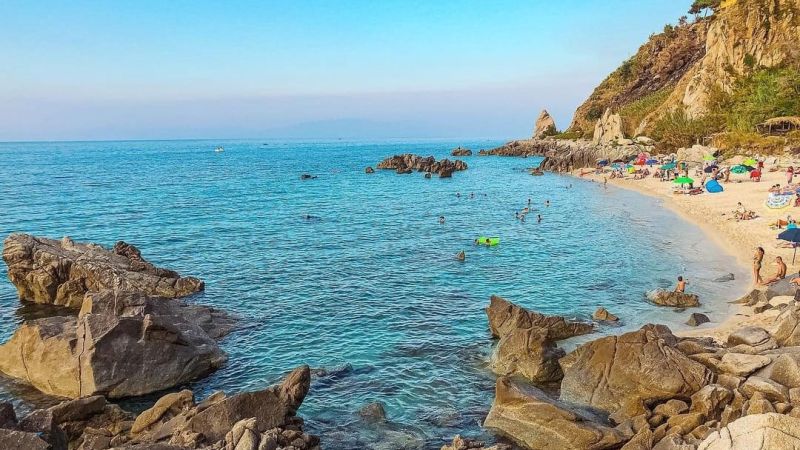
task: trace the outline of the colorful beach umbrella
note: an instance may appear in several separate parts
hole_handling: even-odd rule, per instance
[[[690,184],[694,183],[694,180],[692,178],[686,177],[679,177],[674,180],[675,185],[676,184]]]
[[[743,161],[743,165],[749,166],[753,166],[757,165],[757,161],[755,159],[751,158],[750,158]]]
[[[800,243],[800,229],[796,228],[788,229],[784,231],[778,235],[778,239],[779,239],[791,242],[795,244],[794,249],[794,253],[792,263],[794,264],[796,256],[797,244]]]
[[[703,158],[704,161],[712,161],[716,159],[714,156],[710,155],[705,155]]]
[[[649,159],[645,162],[649,165],[655,164],[658,163],[658,160],[654,159]]]
[[[676,168],[676,164],[674,163],[668,163],[661,166],[662,171],[663,170],[671,170]]]

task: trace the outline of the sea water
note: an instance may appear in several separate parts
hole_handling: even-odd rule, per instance
[[[0,144],[0,236],[15,232],[113,245],[118,239],[137,245],[149,261],[206,280],[206,291],[188,300],[224,309],[240,317],[239,328],[220,342],[230,361],[212,375],[186,385],[200,398],[218,389],[230,393],[263,388],[302,363],[316,369],[311,390],[300,411],[308,431],[321,435],[325,448],[437,448],[457,433],[490,438],[480,426],[492,402],[495,376],[486,368],[492,345],[484,309],[494,293],[536,311],[586,320],[601,305],[621,318],[620,326],[601,326],[596,334],[619,333],[655,321],[681,329],[691,311],[703,312],[718,322],[729,312],[725,301],[742,293],[747,274],[697,228],[677,218],[654,199],[619,189],[560,175],[531,176],[526,169],[538,165],[536,158],[463,157],[470,168],[447,179],[425,179],[422,174],[398,175],[391,171],[363,172],[387,156],[408,152],[444,158],[457,144],[477,150],[501,144],[494,141],[287,142],[243,140]],[[42,309],[20,304],[3,266],[0,276],[0,340],[6,341],[23,319],[43,314]],[[701,308],[681,311],[654,306],[645,299],[646,290],[672,287],[680,274],[704,302]],[[54,402],[17,382],[0,376],[0,401],[12,399],[22,411]],[[385,404],[387,423],[367,423],[357,411],[371,401]],[[475,247],[472,241],[479,236],[499,236],[497,247]],[[158,395],[124,401],[128,408],[147,408]],[[532,210],[523,223],[514,215],[529,204]],[[726,283],[712,281],[730,271],[738,280]],[[453,257],[463,249],[467,256],[463,263]],[[304,172],[317,178],[301,180]]]

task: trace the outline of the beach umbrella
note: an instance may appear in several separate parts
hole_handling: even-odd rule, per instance
[[[742,167],[746,169],[749,173],[750,172],[756,169],[755,168],[755,167],[748,165],[742,165]]]
[[[674,180],[674,183],[677,184],[690,184],[694,183],[694,180],[691,178],[687,177],[683,176],[685,177],[679,177]]]
[[[671,170],[676,168],[676,164],[674,163],[668,163],[661,166],[662,171],[663,170]]]
[[[796,256],[797,247],[797,243],[800,243],[800,228],[795,228],[793,229],[788,229],[782,232],[778,235],[778,239],[779,239],[791,242],[795,244],[794,249],[794,253],[792,263],[794,264]]]
[[[704,173],[712,173],[714,169],[718,168],[719,167],[715,165],[711,165],[703,169]]]
[[[605,166],[609,163],[607,159],[599,160],[597,164],[600,166]]]
[[[751,158],[750,158],[743,161],[743,165],[748,166],[753,166],[757,165],[757,161],[755,159]]]
[[[705,155],[703,158],[704,161],[712,161],[716,159],[714,156],[710,155]]]
[[[635,173],[636,169],[633,167],[628,167],[627,169],[628,173]]]
[[[658,160],[654,159],[649,159],[645,162],[649,165],[655,164],[658,163]]]
[[[749,171],[745,166],[741,165],[737,165],[731,168],[731,172],[735,174],[741,174],[745,173]]]

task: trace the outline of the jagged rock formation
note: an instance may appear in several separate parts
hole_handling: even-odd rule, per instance
[[[695,307],[700,305],[699,299],[698,295],[664,290],[665,289],[657,289],[647,293],[647,297],[656,305],[665,306],[686,308],[687,307]]]
[[[533,139],[542,139],[548,136],[556,133],[557,129],[555,121],[552,117],[547,110],[542,110],[536,121],[534,129],[532,136]]]
[[[628,161],[642,153],[651,153],[655,147],[651,145],[633,143],[622,145],[595,145],[589,140],[560,140],[546,139],[544,140],[532,140],[512,141],[500,147],[489,150],[483,150],[478,154],[486,156],[490,155],[519,157],[544,156],[545,158],[540,167],[545,170],[563,172],[585,167],[595,167],[598,161],[602,160],[613,161],[619,160]]]
[[[195,277],[182,277],[175,271],[159,268],[146,261],[136,247],[121,241],[110,251],[96,244],[77,243],[66,237],[60,241],[23,234],[12,234],[4,242],[3,259],[8,266],[8,277],[17,289],[20,299],[38,303],[44,303],[79,308],[86,292],[113,289],[141,292],[145,294],[169,298],[183,297],[203,290],[205,284]]]
[[[592,142],[595,145],[603,145],[615,143],[624,139],[625,137],[622,127],[622,120],[619,114],[612,112],[609,107],[603,114],[600,119],[596,122],[593,135]]]
[[[491,333],[495,337],[500,338],[518,329],[537,328],[544,330],[548,339],[559,340],[590,333],[594,331],[594,325],[590,323],[576,322],[571,322],[560,316],[548,316],[527,310],[499,296],[491,296],[489,305],[486,309]]]
[[[451,151],[451,156],[472,156],[472,150],[465,148],[459,146]]]
[[[379,169],[387,169],[394,170],[399,174],[405,174],[410,173],[414,170],[427,173],[437,173],[440,178],[448,178],[452,176],[453,172],[467,170],[467,164],[460,160],[451,161],[447,159],[437,161],[433,156],[423,157],[412,154],[404,154],[390,157],[380,162],[376,167]]]
[[[713,375],[705,366],[685,356],[680,350],[676,349],[677,339],[667,327],[648,325],[637,331],[603,338],[582,345],[559,361],[565,374],[561,387],[561,400],[589,405],[626,418],[630,418],[643,413],[645,405],[682,396],[690,396],[712,381]]]
[[[140,292],[106,291],[86,294],[79,316],[55,316],[22,323],[8,342],[0,346],[0,371],[31,384],[46,394],[72,398],[100,394],[114,398],[147,394],[172,387],[206,374],[221,366],[227,358],[215,341],[230,331],[234,322],[222,312],[206,307],[185,304],[177,300],[146,296]]]
[[[550,399],[542,392],[532,387],[526,387],[515,383],[501,376],[496,383],[495,400],[484,423],[485,427],[496,430],[529,449],[601,449],[618,448],[625,440],[623,433],[610,427],[599,424],[597,417],[590,417],[570,408],[564,404]]]
[[[310,388],[310,372],[308,366],[301,366],[289,374],[282,383],[260,391],[240,393],[229,397],[220,391],[195,404],[193,392],[187,391],[167,394],[159,399],[153,406],[136,417],[109,403],[101,396],[88,397],[66,402],[44,410],[36,410],[21,420],[12,419],[0,422],[0,448],[59,450],[75,449],[82,450],[182,450],[217,449],[246,450],[315,450],[319,448],[319,438],[302,432],[303,420],[295,415]]]

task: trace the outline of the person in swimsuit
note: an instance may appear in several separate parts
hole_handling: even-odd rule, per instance
[[[765,252],[762,247],[757,247],[757,248],[753,257],[753,268],[754,284],[763,284],[763,280],[760,273]]]
[[[780,256],[776,256],[775,262],[778,268],[774,276],[764,281],[764,284],[770,284],[778,281],[786,277],[787,267]]]
[[[678,281],[675,289],[674,292],[679,293],[684,293],[686,287],[687,281],[684,280],[682,276],[678,276]]]

